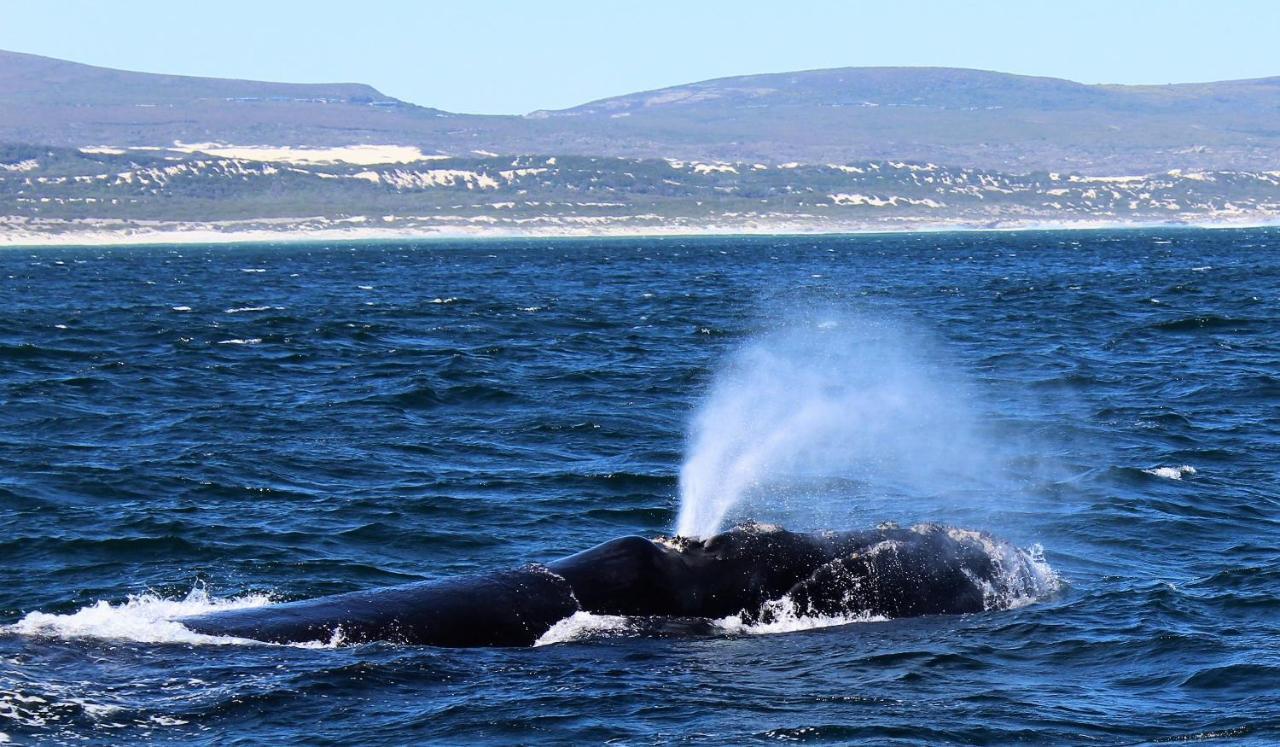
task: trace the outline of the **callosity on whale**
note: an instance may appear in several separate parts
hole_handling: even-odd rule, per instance
[[[186,627],[201,633],[280,643],[331,640],[335,634],[347,642],[388,641],[441,646],[520,646],[533,644],[557,622],[577,612],[644,617],[720,619],[734,614],[749,622],[768,622],[784,602],[789,615],[893,618],[1004,609],[1037,599],[1056,588],[1056,579],[1045,564],[1029,552],[984,533],[928,524],[905,528],[889,524],[863,531],[800,533],[749,523],[706,539],[621,537],[546,565],[402,585],[255,608],[224,611],[180,620]]]

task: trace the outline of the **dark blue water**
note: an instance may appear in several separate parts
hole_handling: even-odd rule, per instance
[[[0,643],[0,731],[15,742],[297,743],[775,741],[1124,744],[1169,741],[1280,741],[1280,231],[1157,231],[762,238],[12,250],[0,252],[0,617]],[[989,454],[980,471],[958,464],[954,501],[935,479],[925,491],[863,473],[803,493],[853,524],[930,519],[988,530],[1023,545],[1038,543],[1066,584],[1058,594],[1013,611],[838,626],[794,633],[662,638],[616,630],[531,649],[448,650],[385,644],[312,648],[191,642],[165,616],[257,595],[291,599],[552,559],[624,533],[661,534],[674,528],[687,425],[730,351],[783,321],[818,314],[910,328],[907,360],[961,400]]]

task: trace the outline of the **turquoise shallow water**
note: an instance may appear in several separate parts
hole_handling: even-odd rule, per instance
[[[1185,230],[865,236],[6,250],[0,258],[0,623],[0,731],[16,742],[342,743],[604,741],[1126,744],[1186,740],[1275,743],[1280,728],[1280,231]],[[784,324],[826,328],[849,380],[904,372],[965,411],[969,460],[941,454],[949,437],[921,437],[915,464],[877,458],[793,475],[742,512],[797,528],[934,520],[988,530],[1025,546],[1038,542],[1066,585],[1058,595],[1009,612],[847,625],[773,635],[657,636],[620,625],[531,649],[448,650],[387,644],[304,648],[193,641],[164,620],[183,611],[297,598],[553,559],[622,533],[665,534],[675,526],[689,423],[735,351]],[[893,338],[902,364],[885,369],[882,348],[840,335],[869,326]],[[915,413],[936,403],[925,396],[893,411]]]

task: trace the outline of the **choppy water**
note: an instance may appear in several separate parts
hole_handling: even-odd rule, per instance
[[[431,740],[664,742],[821,741],[1122,744],[1180,740],[1277,742],[1280,727],[1280,231],[1161,231],[761,238],[11,250],[0,256],[0,624],[0,731],[16,743],[99,741],[401,743]],[[914,482],[902,458],[857,461],[853,474],[819,474],[749,508],[763,520],[855,525],[928,519],[988,530],[1024,545],[1037,543],[1068,585],[1057,596],[1010,612],[866,623],[781,634],[659,638],[595,619],[536,649],[446,650],[384,644],[304,648],[199,641],[165,618],[218,604],[257,604],[557,558],[621,533],[663,534],[674,527],[688,424],[733,350],[788,318],[821,324],[827,316],[901,330],[911,374],[967,412],[964,458],[939,451],[950,439],[923,438],[919,458],[931,478]],[[851,346],[835,361],[854,379],[883,358]]]

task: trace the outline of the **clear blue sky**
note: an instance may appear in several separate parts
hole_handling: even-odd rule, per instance
[[[727,75],[845,66],[901,65],[958,66],[1067,78],[1084,82],[1153,83],[1203,81],[1280,75],[1280,0],[1022,0],[826,2],[737,0],[620,2],[564,0],[418,2],[391,0],[289,2],[226,0],[198,3],[175,0],[0,0],[0,48],[132,70],[298,82],[363,81],[404,100],[454,111],[521,114],[538,108],[561,108],[603,97]]]

